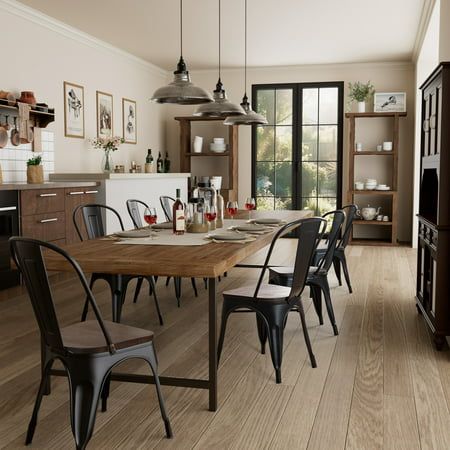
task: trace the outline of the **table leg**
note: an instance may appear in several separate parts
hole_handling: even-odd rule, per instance
[[[209,367],[209,411],[217,411],[217,315],[216,292],[216,278],[208,278],[209,309],[208,307],[209,313]]]

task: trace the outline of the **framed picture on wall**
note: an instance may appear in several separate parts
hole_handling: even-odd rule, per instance
[[[84,109],[84,87],[76,84],[64,81],[64,128],[66,137],[81,138],[85,138]]]
[[[107,137],[113,137],[113,99],[112,95],[101,91],[96,91],[97,115],[97,136],[102,138]]]
[[[374,95],[374,112],[406,112],[406,92],[387,92],[389,93],[376,92]]]
[[[137,115],[136,106],[136,102],[132,100],[126,98],[122,98],[122,113],[123,135],[124,143],[137,144],[137,120],[136,113]]]

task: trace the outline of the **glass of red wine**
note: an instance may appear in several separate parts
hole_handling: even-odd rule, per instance
[[[245,201],[245,208],[249,213],[249,222],[251,219],[251,211],[255,209],[256,207],[256,203],[255,199],[251,197],[247,197]]]
[[[204,214],[206,219],[208,223],[208,231],[210,231],[211,227],[211,222],[212,222],[216,219],[217,215],[217,211],[215,206],[213,205],[206,205],[205,208],[205,212]]]
[[[151,226],[152,225],[157,223],[157,215],[156,208],[146,208],[144,211],[144,219],[147,224]]]
[[[233,221],[234,216],[237,214],[238,210],[238,202],[236,201],[228,201],[226,206],[228,214],[231,216],[231,220]]]

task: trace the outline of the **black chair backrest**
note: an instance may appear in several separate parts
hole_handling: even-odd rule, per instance
[[[84,275],[78,263],[63,250],[55,245],[30,238],[12,237],[9,241],[12,256],[23,277],[32,305],[42,338],[47,346],[60,353],[65,352],[50,286],[42,252],[43,248],[48,251],[57,253],[69,262],[78,276],[104,336],[111,353],[115,352],[111,338],[106,328],[95,300]]]
[[[318,266],[319,270],[322,269],[328,271],[332,265],[334,253],[337,245],[339,236],[345,219],[345,213],[341,210],[337,210],[335,211],[331,211],[321,216],[325,219],[330,216],[333,217],[330,231],[328,232],[327,243],[327,249],[323,257],[319,262]]]
[[[341,240],[338,244],[338,247],[346,248],[348,244],[352,229],[354,218],[355,220],[357,209],[357,205],[352,204],[341,207],[345,213],[346,217],[344,229]]]
[[[175,200],[174,198],[167,196],[160,196],[160,203],[165,215],[166,219],[168,222],[172,221],[172,215],[173,217],[172,211],[172,207]]]
[[[78,211],[81,210],[81,212],[86,230],[88,239],[94,239],[105,236],[106,234],[102,213],[103,211],[107,212],[108,211],[112,212],[118,220],[121,230],[124,231],[124,226],[121,218],[118,212],[114,209],[108,206],[100,204],[86,204],[84,205],[80,205],[74,209],[72,218],[75,228],[80,239],[82,242],[83,237],[77,221]]]
[[[254,294],[254,298],[256,299],[266,271],[269,266],[270,257],[277,240],[284,235],[296,231],[296,235],[298,239],[296,255],[294,267],[293,282],[288,301],[294,302],[301,294],[304,288],[314,253],[318,243],[320,240],[326,227],[326,220],[320,217],[315,217],[311,218],[301,219],[289,223],[280,228],[274,236],[270,245]]]
[[[134,199],[130,199],[126,201],[126,203],[127,209],[132,221],[135,228],[142,228],[143,224],[141,219],[141,215],[139,211],[139,205],[141,205],[145,208],[148,208],[148,205],[144,202],[140,200]]]

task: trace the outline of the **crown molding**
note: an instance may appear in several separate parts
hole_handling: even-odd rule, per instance
[[[421,48],[427,31],[431,16],[433,12],[434,7],[436,4],[436,0],[424,0],[421,15],[413,48],[412,57],[412,61],[416,62],[420,53]]]
[[[94,37],[78,29],[27,6],[15,0],[0,0],[0,11],[2,10],[44,27],[54,32],[90,47],[121,58],[130,62],[143,69],[148,71],[153,74],[167,77],[169,72],[145,60]]]

